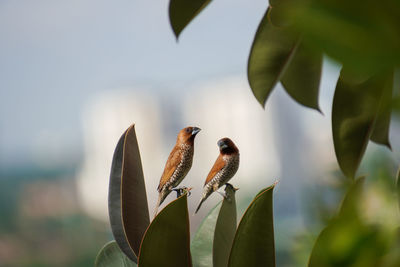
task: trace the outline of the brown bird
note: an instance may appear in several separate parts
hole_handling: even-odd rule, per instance
[[[238,169],[239,165],[239,150],[230,138],[223,138],[217,142],[219,147],[220,153],[206,179],[201,200],[197,208],[195,213],[197,213],[200,208],[202,204],[213,192],[217,191],[220,187],[224,185],[234,176]]]
[[[154,217],[157,213],[158,207],[162,204],[165,199],[174,188],[180,184],[189,171],[192,165],[193,156],[194,152],[194,139],[197,134],[201,129],[197,127],[187,127],[182,129],[178,134],[176,143],[169,156],[167,161],[162,175],[157,189],[159,193],[159,198],[155,210]]]

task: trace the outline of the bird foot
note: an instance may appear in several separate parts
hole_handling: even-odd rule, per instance
[[[240,188],[235,188],[232,184],[228,183],[225,183],[225,191],[228,189],[226,188],[230,188],[234,191],[236,191]]]
[[[172,191],[176,191],[177,195],[177,198],[181,196],[183,194],[187,193],[189,197],[191,194],[191,192],[190,192],[192,188],[191,187],[189,188],[184,186],[182,187],[173,188]]]
[[[232,202],[232,195],[234,195],[235,191],[236,191],[240,188],[235,188],[232,184],[228,183],[226,183],[225,186],[225,192],[224,194],[220,193],[228,202]]]

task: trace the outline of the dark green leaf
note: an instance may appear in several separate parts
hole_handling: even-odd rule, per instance
[[[269,2],[270,6],[274,6],[273,7],[280,5],[278,4],[283,0],[270,0]]]
[[[212,256],[213,250],[213,237],[215,230],[216,223],[221,205],[221,201],[209,212],[200,225],[191,243],[191,249],[193,262],[193,266],[198,267],[207,267],[212,266],[213,262]]]
[[[177,39],[183,30],[192,20],[195,17],[212,1],[210,0],[170,0],[169,9],[169,13],[170,23],[175,35]]]
[[[371,141],[380,144],[384,145],[391,149],[389,138],[389,132],[391,116],[392,107],[391,107],[393,88],[393,82],[394,76],[393,78],[394,73],[388,74],[387,78],[387,82],[383,86],[381,90],[383,90],[382,95],[381,101],[378,112],[377,116],[371,136]]]
[[[266,100],[275,86],[280,80],[288,67],[296,50],[298,43],[298,38],[294,37],[291,33],[283,28],[274,26],[269,20],[269,9],[268,9],[259,25],[252,45],[248,63],[248,77],[249,83],[254,95],[261,105],[265,105]]]
[[[324,1],[316,0],[310,0],[308,1],[292,1],[296,4],[292,5],[287,16],[292,17],[293,24],[307,41],[322,50],[327,54],[347,67],[360,72],[374,72],[388,68],[394,65],[399,65],[400,61],[400,19],[400,2],[391,0],[381,0],[378,6],[374,0],[355,0],[351,1],[341,0],[328,0]]]
[[[362,158],[373,130],[379,111],[385,89],[392,82],[391,75],[380,73],[360,82],[359,79],[351,80],[346,73],[342,70],[337,84],[333,102],[332,115],[332,127],[334,144],[336,156],[340,167],[346,176],[353,178]]]
[[[119,247],[115,241],[110,241],[112,242],[107,243],[100,251],[96,258],[94,267],[135,267],[138,265],[132,261],[121,251]]]
[[[136,262],[139,249],[142,238],[146,229],[149,224],[149,216],[145,186],[139,150],[134,125],[131,125],[121,137],[117,145],[115,150],[111,169],[109,189],[109,197],[108,201],[110,222],[114,237],[121,250],[132,260]]]
[[[218,217],[215,228],[214,238],[213,245],[213,267],[224,267],[228,266],[228,262],[233,240],[235,236],[237,224],[237,217],[236,206],[235,193],[236,189],[229,184],[226,184],[225,190],[226,198],[224,198]]]
[[[299,103],[303,105],[320,111],[318,101],[320,80],[321,76],[323,58],[322,53],[311,49],[301,43],[298,47],[289,66],[281,79],[282,84],[290,96]]]
[[[191,266],[190,243],[189,222],[187,204],[187,194],[185,194],[168,204],[153,220],[147,229],[140,248],[140,252],[138,260],[138,266],[144,267],[151,266],[175,267],[180,266],[184,267]]]
[[[275,266],[275,250],[274,239],[273,216],[273,190],[275,186],[274,185],[267,188],[255,198],[246,211],[241,220],[236,233],[232,247],[228,266],[232,267],[237,266]]]
[[[278,27],[284,27],[291,26],[293,23],[291,16],[288,16],[288,9],[290,10],[296,3],[298,1],[294,0],[279,0],[275,1],[271,0],[270,2],[269,0],[270,6],[270,12],[269,17],[272,24]]]
[[[392,100],[392,106],[393,110],[397,113],[398,116],[400,113],[400,98],[398,95],[396,98],[395,96]]]

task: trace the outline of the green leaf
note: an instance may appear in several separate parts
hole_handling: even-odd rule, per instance
[[[270,8],[268,8],[258,27],[252,46],[248,62],[248,77],[249,83],[254,95],[261,105],[265,105],[266,100],[275,86],[280,80],[288,67],[298,46],[298,38],[293,36],[291,32],[281,27],[275,27],[269,20],[269,12]]]
[[[176,37],[178,39],[180,34],[187,25],[212,1],[210,0],[189,0],[191,1],[183,0],[170,0],[169,9],[169,13],[170,23]]]
[[[191,249],[193,262],[193,266],[198,267],[208,267],[213,265],[213,239],[217,220],[221,205],[221,201],[212,209],[210,211],[204,219],[200,225],[191,243]]]
[[[295,5],[296,4],[296,0],[279,0],[277,1],[271,0],[269,1],[270,7],[270,12],[269,17],[272,24],[278,27],[281,27],[292,26],[293,22],[291,16],[288,16],[288,10],[291,10],[294,4]]]
[[[393,87],[394,73],[388,73],[387,81],[384,87],[382,87],[382,96],[381,101],[376,119],[372,133],[370,138],[373,142],[384,145],[391,149],[389,138],[390,120],[391,122],[392,101]]]
[[[364,224],[359,220],[355,220],[350,217],[339,217],[331,222],[319,235],[312,251],[308,266],[313,267],[357,266],[370,267],[376,266],[380,266],[379,261],[384,253],[384,245],[382,243],[377,229]]]
[[[399,207],[400,210],[400,167],[397,172],[396,187],[397,194]]]
[[[221,202],[216,205],[207,215],[200,225],[191,243],[191,247],[193,262],[194,267],[227,266],[227,263],[236,229],[237,220],[235,194],[236,189],[229,184],[225,188],[225,192],[228,198],[224,198],[221,206]]]
[[[235,236],[237,224],[237,217],[236,206],[235,193],[236,189],[228,183],[225,188],[225,192],[226,196],[223,201],[218,217],[215,228],[213,246],[213,267],[224,267],[228,266],[228,262],[231,249],[233,241]]]
[[[355,0],[351,1],[337,0],[319,1],[321,0],[312,0],[310,1],[294,1],[289,10],[287,16],[291,17],[293,22],[293,26],[314,46],[322,50],[328,55],[347,67],[360,72],[368,72],[385,69],[400,63],[400,20],[398,19],[400,14],[400,1],[386,0],[381,1],[378,6],[374,0]]]
[[[289,66],[281,79],[282,84],[287,92],[294,100],[303,105],[320,111],[318,100],[323,58],[322,53],[309,48],[302,43],[300,43]]]
[[[349,188],[346,193],[341,204],[339,215],[343,216],[347,215],[352,216],[357,216],[358,212],[359,201],[361,197],[363,191],[363,187],[365,182],[365,177],[359,177],[361,178],[357,178],[354,182]]]
[[[189,221],[187,205],[187,194],[185,194],[170,203],[153,219],[146,232],[141,245],[138,261],[138,266],[144,267],[149,266],[157,266],[170,267],[183,266],[181,267],[191,266],[190,243]]]
[[[373,131],[379,112],[386,87],[392,85],[392,74],[382,73],[377,74],[367,79],[350,79],[346,73],[342,70],[337,84],[333,101],[332,116],[332,127],[334,144],[336,156],[340,167],[346,176],[353,178],[361,160]]]
[[[115,241],[111,241],[105,245],[100,251],[96,258],[94,267],[135,267],[138,265],[137,264],[133,262],[121,251],[119,247]]]
[[[392,232],[393,240],[388,253],[385,255],[384,259],[381,263],[381,266],[390,267],[396,267],[400,266],[400,227],[396,229]]]
[[[275,266],[275,249],[274,240],[273,217],[273,191],[275,184],[265,189],[255,198],[246,211],[241,220],[236,233],[229,259],[229,267],[254,266]]]
[[[391,105],[392,105],[393,112],[394,110],[397,114],[398,117],[400,113],[400,97],[398,96],[395,97],[393,97]]]
[[[137,257],[141,241],[146,229],[149,224],[149,216],[145,186],[139,150],[134,125],[131,125],[124,133],[121,137],[116,147],[113,158],[110,177],[108,203],[110,222],[114,237],[121,250],[132,260],[137,262]]]

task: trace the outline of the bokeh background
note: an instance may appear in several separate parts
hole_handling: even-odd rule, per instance
[[[216,142],[221,137],[230,136],[241,150],[241,166],[232,183],[241,189],[236,193],[240,216],[259,190],[279,180],[274,199],[277,258],[278,266],[304,266],[317,235],[337,209],[347,183],[338,170],[333,147],[330,115],[333,93],[341,66],[325,57],[320,92],[321,114],[296,104],[278,84],[264,110],[253,96],[247,82],[246,72],[247,60],[254,34],[267,6],[266,1],[224,0],[215,1],[190,24],[177,42],[168,23],[168,0],[123,0],[116,2],[101,0],[36,0],[2,0],[0,6],[0,266],[92,266],[97,252],[105,242],[112,239],[107,208],[108,177],[114,148],[124,130],[135,122],[141,152],[151,215],[157,198],[156,188],[166,160],[180,129],[190,124],[203,129],[196,138],[194,165],[182,185],[193,187],[189,202],[191,214],[199,200],[204,179],[218,154]],[[390,135],[393,151],[370,144],[359,173],[370,173],[370,182],[383,189],[370,198],[371,207],[380,207],[385,190],[393,182],[397,164],[400,160],[400,125],[396,113],[392,119]],[[193,233],[204,216],[222,197],[215,193],[203,206],[199,214],[190,217]],[[395,205],[384,205],[387,209],[382,220],[393,217]],[[171,193],[166,202],[175,198]]]

